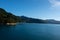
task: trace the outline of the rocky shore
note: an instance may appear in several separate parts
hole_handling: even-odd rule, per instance
[[[16,25],[18,23],[6,23],[6,25]]]

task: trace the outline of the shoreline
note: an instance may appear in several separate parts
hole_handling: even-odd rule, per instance
[[[6,25],[16,25],[18,23],[6,23]]]

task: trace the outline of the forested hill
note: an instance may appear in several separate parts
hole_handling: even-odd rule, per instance
[[[5,9],[0,8],[0,23],[13,23],[20,22],[20,19],[16,16],[11,13],[4,10]]]
[[[8,12],[2,8],[0,8],[0,24],[13,23],[23,22],[24,23],[51,23],[56,24],[60,24],[60,21],[52,20],[45,20],[33,18],[28,17],[24,16],[17,16],[9,12]]]
[[[11,13],[6,11],[2,8],[0,8],[0,23],[13,23],[20,22],[33,23],[43,23],[43,21],[38,19],[30,18],[23,16],[18,16],[14,15]]]

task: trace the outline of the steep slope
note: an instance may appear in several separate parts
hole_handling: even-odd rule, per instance
[[[24,16],[18,16],[11,14],[13,13],[8,12],[1,8],[0,9],[0,24],[13,23],[21,22],[26,23],[45,23],[56,24],[60,24],[60,21],[52,20],[45,20],[33,18],[28,17]]]
[[[19,18],[11,13],[5,11],[4,9],[0,8],[0,22],[1,24],[8,23],[15,23],[21,21],[17,19],[19,19]]]

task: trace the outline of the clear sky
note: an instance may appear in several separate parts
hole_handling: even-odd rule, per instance
[[[37,18],[42,19],[51,19],[60,20],[60,0],[0,0],[0,8],[3,8],[7,11],[19,16],[23,15],[29,17]]]

